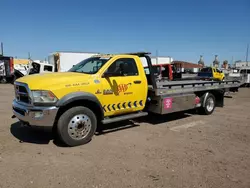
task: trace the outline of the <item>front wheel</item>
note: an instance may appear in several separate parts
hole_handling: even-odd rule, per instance
[[[62,142],[69,146],[76,146],[85,144],[89,142],[92,138],[96,130],[97,126],[97,120],[95,114],[88,108],[80,106],[81,107],[74,107],[69,109],[62,114],[58,121],[57,128],[57,133],[59,137]]]
[[[4,77],[2,77],[1,82],[1,83],[6,84],[7,83],[7,79]]]

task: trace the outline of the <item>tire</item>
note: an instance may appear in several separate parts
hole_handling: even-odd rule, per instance
[[[205,106],[200,109],[201,114],[208,115],[212,114],[215,108],[216,102],[215,98],[213,94],[209,93],[207,97],[205,102]]]
[[[6,78],[3,77],[1,81],[2,84],[6,84],[7,82]]]
[[[88,108],[80,106],[76,107],[73,107],[64,112],[60,117],[58,121],[57,127],[57,131],[58,137],[61,141],[62,142],[68,146],[72,147],[74,146],[83,145],[89,142],[92,138],[96,130],[97,126],[97,119],[94,113]]]

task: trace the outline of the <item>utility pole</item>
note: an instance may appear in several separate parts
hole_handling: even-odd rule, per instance
[[[248,62],[248,56],[249,44],[247,46],[246,59],[247,64]]]
[[[1,41],[1,55],[3,56],[4,55],[3,44]]]
[[[234,62],[234,57],[232,55],[231,66],[234,67],[235,66],[233,60]]]
[[[158,64],[158,50],[156,50],[156,64]]]

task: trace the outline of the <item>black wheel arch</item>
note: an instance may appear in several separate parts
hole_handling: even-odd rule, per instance
[[[97,97],[94,94],[86,92],[74,92],[69,94],[68,94],[61,98],[56,104],[56,106],[59,108],[56,119],[56,122],[62,113],[63,113],[70,108],[77,106],[84,106],[88,108],[94,112],[97,117],[98,121],[102,120],[104,117],[104,112],[101,104]]]

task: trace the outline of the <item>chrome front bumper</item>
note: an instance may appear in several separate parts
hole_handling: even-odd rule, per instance
[[[12,107],[13,112],[16,117],[20,120],[30,125],[37,126],[45,126],[52,127],[54,123],[58,109],[57,107],[53,106],[49,107],[35,106],[27,106],[19,103],[15,100],[13,100]]]

